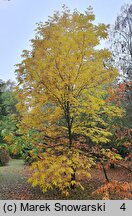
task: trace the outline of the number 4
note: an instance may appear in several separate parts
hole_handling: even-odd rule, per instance
[[[126,210],[125,203],[123,203],[120,208],[121,210],[125,211]]]

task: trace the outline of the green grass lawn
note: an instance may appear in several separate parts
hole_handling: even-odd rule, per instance
[[[9,194],[10,190],[10,189],[14,189],[15,190],[16,185],[23,183],[25,181],[25,177],[24,177],[20,174],[24,166],[24,164],[23,160],[19,160],[14,159],[10,160],[8,164],[7,165],[7,166],[0,167],[0,199],[6,199],[7,191]]]
[[[32,188],[30,184],[28,183],[27,182],[28,177],[24,175],[23,170],[24,172],[24,162],[23,160],[13,159],[6,165],[8,166],[0,167],[0,200],[17,199],[69,199],[69,197],[67,198],[62,195],[61,194],[58,190],[48,191],[47,193],[43,194],[39,188]],[[94,197],[91,197],[91,191],[89,191],[89,187],[88,186],[88,190],[82,191],[77,189],[73,192],[71,197],[70,195],[70,199],[75,199],[79,198],[82,199],[86,198],[90,199],[94,199]]]

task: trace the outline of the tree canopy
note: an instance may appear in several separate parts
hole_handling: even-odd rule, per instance
[[[100,160],[103,166],[103,160],[120,159],[120,156],[108,149],[104,148],[103,144],[108,143],[112,134],[108,122],[112,118],[122,116],[124,111],[106,99],[108,93],[107,88],[114,80],[118,75],[118,71],[110,64],[111,54],[107,49],[98,49],[97,47],[102,39],[106,39],[108,27],[104,24],[94,25],[95,16],[89,7],[83,14],[76,10],[72,12],[64,5],[62,13],[57,12],[44,23],[39,23],[37,28],[35,37],[32,41],[32,51],[24,50],[22,55],[23,59],[16,70],[18,83],[17,88],[17,97],[19,101],[17,107],[21,116],[21,122],[19,126],[21,131],[25,137],[24,139],[29,141],[29,131],[33,133],[33,145],[38,147],[37,158],[36,163],[33,163],[32,167],[35,172],[30,180],[34,186],[39,185],[44,192],[55,187],[57,187],[67,195],[68,193],[68,188],[73,188],[75,185],[83,188],[79,181],[76,180],[76,175],[84,174],[89,177],[88,170],[94,165],[96,160]],[[35,154],[32,150],[31,155]]]
[[[6,130],[10,131],[11,127],[14,127],[12,123],[11,117],[12,115],[17,113],[15,105],[16,105],[17,101],[15,97],[15,94],[13,90],[14,86],[14,82],[13,82],[9,80],[6,82],[0,80],[0,143],[2,143],[3,139],[2,135],[2,131],[8,129]]]
[[[114,57],[114,61],[116,66],[122,71],[123,76],[129,80],[130,82],[132,79],[132,4],[124,4],[121,8],[120,14],[118,15],[114,25],[111,32],[111,46]]]
[[[105,86],[111,82],[118,74],[116,69],[109,65],[108,60],[111,56],[111,53],[105,49],[99,50],[95,48],[103,37],[104,40],[107,36],[107,26],[101,24],[97,26],[92,23],[96,17],[88,10],[85,14],[78,13],[80,12],[74,10],[73,14],[66,10],[64,10],[62,15],[57,13],[45,24],[41,23],[38,25],[36,37],[32,41],[32,51],[24,51],[23,54],[24,59],[21,64],[18,65],[17,75],[19,84],[18,87],[20,102],[17,107],[23,112],[23,122],[27,126],[42,131],[48,136],[54,132],[54,136],[63,132],[57,127],[61,128],[57,120],[57,119],[64,118],[61,122],[63,131],[67,130],[70,143],[71,146],[71,134],[80,131],[80,121],[86,113],[89,115],[97,112],[105,103],[102,97],[105,93]],[[89,133],[87,124],[84,117],[82,125],[82,133]],[[80,113],[82,113],[81,119],[80,117]],[[64,120],[66,124],[63,124]]]

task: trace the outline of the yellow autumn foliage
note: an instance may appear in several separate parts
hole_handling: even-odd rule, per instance
[[[36,31],[36,35],[32,42],[32,51],[24,50],[22,55],[23,59],[21,63],[17,65],[17,71],[16,69],[18,83],[17,90],[17,97],[19,102],[17,108],[21,115],[21,128],[26,131],[32,130],[37,132],[37,139],[33,139],[34,145],[40,145],[43,152],[38,155],[38,161],[32,164],[33,174],[29,181],[35,186],[40,186],[44,192],[57,186],[62,192],[68,195],[68,189],[75,185],[83,187],[76,179],[73,175],[77,175],[78,172],[88,175],[88,171],[94,160],[82,151],[76,148],[74,151],[74,142],[77,136],[81,138],[87,137],[95,144],[105,143],[109,142],[111,134],[107,123],[104,117],[105,115],[110,118],[123,115],[121,109],[117,109],[111,104],[108,105],[104,98],[107,93],[107,86],[118,76],[118,70],[111,66],[110,62],[111,54],[107,49],[96,49],[102,39],[106,39],[108,26],[102,24],[94,25],[95,16],[88,8],[83,14],[75,10],[72,12],[64,7],[62,13],[56,13],[45,23],[39,23]],[[58,149],[57,145],[60,145],[62,149]]]
[[[83,189],[83,187],[80,181],[75,179],[71,181],[71,176],[75,174],[81,176],[85,176],[88,178],[92,177],[91,176],[89,172],[91,166],[94,165],[94,160],[93,158],[89,158],[84,154],[80,154],[77,149],[73,148],[71,149],[62,147],[58,147],[54,149],[56,150],[56,154],[55,155],[54,150],[50,149],[49,148],[47,152],[41,154],[40,156],[40,160],[32,164],[31,170],[33,171],[32,177],[29,180],[30,184],[31,182],[33,186],[40,186],[40,187],[44,193],[45,192],[50,189],[54,189],[54,188],[58,187],[63,194],[68,195],[69,195],[69,190],[73,185],[76,186],[81,187],[79,188]]]

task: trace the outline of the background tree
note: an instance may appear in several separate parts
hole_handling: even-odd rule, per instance
[[[126,125],[130,126],[130,122],[132,122],[132,116],[131,112],[132,106],[132,5],[127,4],[127,5],[122,6],[120,15],[117,18],[114,26],[111,32],[111,49],[113,53],[113,57],[115,66],[120,70],[121,82],[125,82],[122,86],[124,85],[124,97],[122,97],[122,105],[125,109],[126,111],[126,115],[124,120]],[[122,72],[123,78],[121,75]]]
[[[3,82],[1,79],[0,84],[0,121],[1,133],[3,129],[10,128],[11,126],[10,122],[12,114],[16,114],[17,113],[15,105],[16,105],[17,101],[15,98],[15,93],[13,91],[14,86],[14,82],[11,82],[10,80],[6,82]],[[2,143],[3,141],[2,134],[0,134],[0,138]]]
[[[132,79],[132,5],[127,4],[127,5],[122,6],[121,10],[120,15],[118,15],[114,26],[113,27],[111,34],[111,38],[112,46],[111,46],[113,53],[114,61],[116,65],[127,79],[131,81]]]
[[[4,83],[1,79],[0,81],[0,161],[1,165],[5,165],[8,162],[9,158],[8,153],[9,147],[5,139],[6,136],[6,138],[8,142],[10,136],[8,135],[16,128],[14,120],[11,117],[17,113],[16,108],[15,106],[17,102],[15,98],[15,94],[13,90],[14,86],[14,82],[9,81],[5,82]],[[5,136],[2,135],[6,134],[7,135]]]
[[[132,136],[131,132],[132,124],[132,111],[131,113],[132,107],[132,5],[126,4],[121,8],[121,10],[120,15],[118,15],[115,23],[111,31],[110,40],[111,44],[111,48],[113,55],[113,62],[115,66],[119,69],[120,73],[119,79],[120,81],[116,83],[112,90],[112,87],[111,89],[110,96],[112,101],[116,104],[120,104],[120,106],[124,108],[125,112],[124,116],[120,122],[116,127],[115,130],[116,130],[114,134],[118,135],[114,139],[118,140],[115,144],[120,143],[119,146],[120,150],[121,150],[123,155],[126,155],[126,151],[130,153],[131,145],[131,140],[130,142]],[[127,148],[124,147],[127,146]]]

